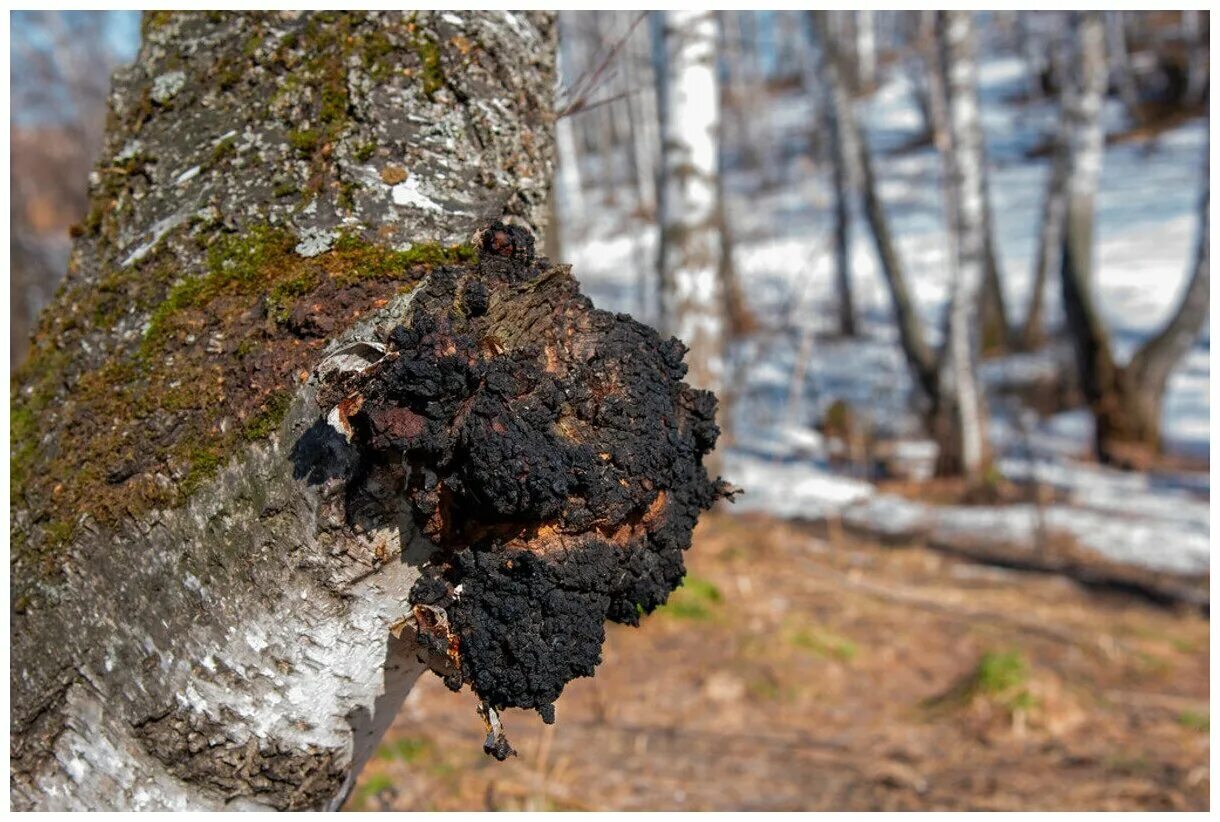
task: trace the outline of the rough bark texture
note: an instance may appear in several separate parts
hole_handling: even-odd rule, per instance
[[[145,17],[145,40],[136,63],[116,77],[103,159],[92,181],[92,212],[79,229],[66,286],[44,317],[27,367],[16,377],[12,449],[11,801],[16,808],[337,808],[425,662],[439,668],[433,624],[419,618],[412,589],[437,546],[421,533],[419,499],[393,484],[371,456],[322,423],[337,384],[408,345],[393,330],[449,316],[428,294],[484,270],[469,240],[491,218],[538,228],[544,213],[552,150],[553,20],[548,14],[156,13]],[[544,279],[568,299],[565,319],[512,333],[491,326],[478,346],[545,373],[548,329],[597,326],[578,338],[587,352],[623,335],[653,352],[640,372],[678,393],[679,353],[624,319],[590,312],[564,271]],[[675,461],[654,477],[633,474],[628,462],[614,464],[653,492],[643,515],[622,512],[608,539],[645,545],[630,562],[663,565],[636,601],[647,611],[680,574],[682,493]],[[464,311],[516,305],[522,288],[502,271],[457,296]],[[680,413],[638,435],[680,444]],[[584,400],[606,416],[632,382]],[[573,437],[594,455],[621,450],[584,435]],[[664,552],[648,541],[661,522],[673,533]],[[504,556],[495,511],[484,537]],[[478,683],[476,656],[459,655],[462,672]],[[711,415],[710,397],[689,395],[701,420]],[[592,669],[588,645],[573,674]],[[481,690],[496,705],[525,703]],[[445,464],[459,474],[464,454]]]

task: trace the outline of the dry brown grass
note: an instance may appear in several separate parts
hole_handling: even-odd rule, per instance
[[[837,539],[833,544],[800,527],[764,518],[712,515],[701,525],[689,557],[691,580],[671,605],[636,629],[611,627],[597,677],[573,682],[558,703],[558,724],[547,728],[533,715],[509,711],[505,724],[521,756],[502,765],[484,757],[473,697],[449,693],[433,676],[420,681],[348,805],[352,809],[722,809],[1206,809],[1208,805],[1208,621],[1196,613],[1161,609],[1122,595],[1091,593],[1062,578],[981,567],[922,548],[891,549]]]

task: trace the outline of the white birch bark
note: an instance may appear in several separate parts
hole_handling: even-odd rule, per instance
[[[717,391],[723,382],[725,324],[722,286],[718,272],[723,251],[717,226],[717,146],[719,99],[715,68],[716,20],[712,12],[677,11],[659,12],[653,34],[661,37],[656,60],[662,143],[661,194],[658,217],[661,230],[659,265],[661,328],[688,345],[689,380],[693,386]]]
[[[1068,162],[1067,201],[1062,273],[1066,284],[1068,280],[1085,310],[1082,320],[1096,341],[1107,337],[1094,303],[1093,286],[1094,205],[1100,177],[1104,146],[1104,132],[1101,116],[1106,86],[1105,41],[1104,24],[1100,13],[1081,13],[1073,16],[1072,25],[1075,35],[1071,77],[1065,88],[1063,111]]]
[[[979,325],[975,316],[984,279],[986,260],[982,137],[977,96],[977,69],[974,57],[974,33],[970,12],[939,12],[938,28],[948,119],[949,144],[946,159],[946,204],[950,219],[953,277],[946,349],[942,365],[942,396],[952,404],[962,471],[969,481],[980,479],[986,457],[985,412],[977,378],[978,336]]]

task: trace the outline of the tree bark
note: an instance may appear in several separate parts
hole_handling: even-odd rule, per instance
[[[875,86],[876,59],[875,12],[871,10],[860,10],[855,13],[855,55],[856,77],[858,89],[866,93],[871,91]]]
[[[1061,278],[1067,327],[1073,339],[1081,387],[1095,419],[1094,449],[1102,462],[1138,467],[1150,460],[1161,447],[1160,407],[1171,370],[1189,349],[1207,315],[1209,292],[1208,214],[1209,187],[1205,187],[1200,206],[1201,227],[1191,276],[1180,304],[1165,326],[1139,349],[1125,368],[1115,361],[1108,333],[1097,306],[1092,262],[1095,194],[1101,165],[1103,141],[1100,113],[1105,87],[1104,24],[1099,13],[1074,15],[1073,26],[1076,36],[1075,73],[1064,108],[1069,140],[1068,198]]]
[[[856,316],[852,291],[850,250],[851,192],[855,190],[851,165],[855,153],[840,119],[839,111],[852,104],[849,100],[822,99],[820,107],[825,117],[826,131],[829,137],[834,205],[834,255],[838,329],[841,336],[850,337],[857,335]],[[838,73],[838,67],[833,65],[829,49],[822,48],[819,55],[818,72],[822,97],[827,98],[846,94],[844,84],[833,75]]]
[[[1110,66],[1120,97],[1133,125],[1139,126],[1144,120],[1140,102],[1140,95],[1127,46],[1127,37],[1121,11],[1105,11],[1106,35]]]
[[[1187,105],[1196,105],[1204,102],[1209,83],[1209,34],[1200,23],[1202,14],[1199,10],[1185,10],[1181,13],[1184,39],[1189,52],[1187,68],[1187,83],[1183,98]]]
[[[347,526],[342,487],[307,485],[294,475],[288,447],[316,413],[314,367],[332,352],[367,336],[374,322],[403,316],[408,300],[396,294],[411,270],[369,272],[387,261],[447,258],[489,217],[512,216],[540,228],[551,161],[552,22],[546,15],[157,14],[145,17],[143,46],[134,65],[116,75],[105,145],[92,186],[92,212],[78,233],[64,292],[44,316],[15,402],[11,668],[11,800],[17,808],[336,808],[421,669],[411,642],[392,639],[387,627],[407,613],[406,594],[418,573],[407,527],[389,510]],[[326,285],[310,261],[352,269],[350,286]],[[279,253],[302,276],[292,282],[262,265]],[[272,301],[283,322],[259,320]]]
[[[946,112],[945,137],[938,143],[943,151],[962,155],[956,159],[947,159],[946,173],[952,175],[950,167],[969,163],[972,170],[969,179],[969,192],[953,189],[955,197],[970,197],[970,207],[959,210],[959,218],[970,221],[969,231],[980,233],[984,266],[978,320],[981,325],[981,344],[983,352],[992,353],[1008,350],[1010,343],[1010,333],[989,193],[989,184],[981,117],[974,27],[970,13],[953,13],[952,17],[964,28],[961,40],[946,48],[938,29],[937,44],[930,56],[931,70],[940,76],[930,86],[932,95],[944,95],[933,103]],[[945,13],[935,13],[938,21],[945,19]],[[976,210],[973,204],[976,198],[980,205]]]
[[[660,42],[654,47],[662,138],[661,195],[658,214],[661,232],[658,259],[662,332],[675,336],[689,347],[691,384],[715,391],[723,385],[726,324],[723,284],[719,272],[724,251],[717,226],[719,97],[715,70],[716,22],[713,12],[658,12],[654,18],[654,35]]]
[[[941,386],[935,426],[940,444],[939,471],[947,475],[963,475],[970,484],[980,483],[987,462],[986,413],[977,376],[980,327],[973,314],[987,278],[986,195],[983,179],[984,162],[974,59],[974,32],[970,12],[938,12],[937,31],[948,118],[948,144],[945,159],[947,180],[946,205],[950,215],[951,261],[954,273],[948,320],[948,334],[941,360]]]
[[[1056,276],[1061,262],[1070,166],[1069,149],[1068,119],[1063,112],[1064,91],[1060,90],[1060,123],[1052,142],[1047,180],[1039,226],[1038,242],[1029,303],[1020,335],[1020,346],[1027,351],[1040,347],[1044,339],[1044,317],[1046,284],[1050,278]]]
[[[1199,204],[1199,226],[1191,273],[1178,306],[1162,328],[1136,351],[1123,373],[1130,392],[1128,414],[1141,421],[1135,427],[1144,429],[1143,442],[1160,449],[1160,410],[1165,391],[1172,371],[1194,344],[1209,312],[1210,284],[1209,218],[1210,214],[1209,148],[1205,146],[1203,176],[1204,185]],[[1117,442],[1102,442],[1106,452],[1116,451]],[[1110,441],[1120,440],[1122,431],[1110,432]]]
[[[843,132],[845,144],[854,150],[864,211],[883,274],[887,283],[900,342],[912,381],[925,405],[933,404],[939,391],[936,358],[926,341],[922,325],[907,285],[904,271],[884,207],[879,195],[870,152],[848,92],[840,56],[831,36],[831,22],[824,12],[809,12],[808,22],[815,32],[819,47],[827,53],[825,81],[829,87],[827,93],[829,103],[835,107],[837,120]]]
[[[1069,170],[1061,278],[1066,325],[1073,339],[1082,390],[1097,420],[1096,443],[1098,454],[1102,456],[1102,440],[1118,405],[1118,367],[1113,358],[1109,337],[1096,303],[1093,267],[1094,204],[1100,171],[1104,140],[1101,113],[1106,84],[1106,73],[1103,19],[1099,13],[1073,14],[1071,24],[1074,34],[1072,69],[1065,89],[1064,120],[1067,131]]]

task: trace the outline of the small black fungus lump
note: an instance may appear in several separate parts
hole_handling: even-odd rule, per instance
[[[685,384],[684,346],[627,317],[595,310],[566,268],[534,258],[534,238],[522,228],[495,223],[478,235],[479,261],[469,267],[435,270],[415,300],[410,320],[389,334],[389,353],[346,394],[355,445],[368,461],[407,467],[400,481],[419,528],[439,547],[410,594],[411,605],[443,610],[460,675],[446,680],[453,688],[467,682],[488,708],[535,708],[547,722],[554,721],[553,704],[569,680],[591,675],[600,660],[606,619],[631,625],[663,603],[685,574],[683,556],[698,516],[726,492],[723,482],[709,478],[702,462],[718,438],[715,397]]]

